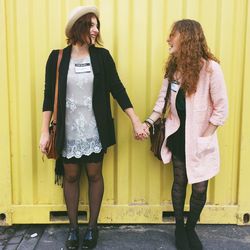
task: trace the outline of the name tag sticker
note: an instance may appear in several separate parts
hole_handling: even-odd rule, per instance
[[[178,88],[178,84],[172,83],[171,84],[171,90],[175,92],[177,92]]]
[[[89,73],[91,72],[91,68],[90,63],[76,63],[75,66],[75,73]]]

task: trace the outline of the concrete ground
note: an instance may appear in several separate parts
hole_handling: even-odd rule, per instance
[[[99,225],[99,240],[96,249],[115,250],[136,250],[134,249],[148,250],[165,249],[170,250],[175,249],[174,242],[174,225]],[[67,236],[68,225],[15,225],[10,227],[0,227],[0,250],[30,250],[34,249],[41,250],[61,250],[66,249],[64,243]],[[250,250],[250,226],[223,225],[197,225],[197,231],[203,243],[205,250]],[[87,225],[80,225],[80,237],[82,238]]]

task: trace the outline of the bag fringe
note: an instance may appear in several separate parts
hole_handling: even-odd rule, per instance
[[[63,187],[63,182],[64,170],[62,157],[60,157],[56,160],[55,165],[55,184],[59,185],[59,186]]]

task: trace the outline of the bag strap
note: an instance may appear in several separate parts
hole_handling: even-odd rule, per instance
[[[63,50],[62,49],[60,50],[59,51],[57,63],[56,75],[55,92],[54,101],[53,118],[53,123],[55,123],[56,125],[57,120],[57,116],[58,100],[58,89],[59,73],[59,68],[61,61],[63,53]]]
[[[164,99],[165,101],[163,110],[162,115],[162,117],[164,117],[166,112],[168,100],[167,100],[169,96],[170,92],[170,88],[171,90],[170,86],[171,84],[169,81],[168,87],[166,93],[166,95]]]

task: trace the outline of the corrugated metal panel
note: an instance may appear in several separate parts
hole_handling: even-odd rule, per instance
[[[47,57],[51,49],[65,47],[64,28],[68,11],[76,6],[84,4],[94,4],[99,7],[101,14],[101,28],[105,47],[109,49],[115,60],[120,76],[126,87],[136,110],[142,120],[150,113],[161,85],[168,46],[165,42],[171,25],[174,21],[183,18],[194,18],[202,23],[210,48],[220,58],[227,84],[230,106],[230,116],[226,124],[219,132],[221,155],[221,172],[217,177],[210,181],[207,204],[201,218],[201,223],[245,223],[249,225],[250,201],[247,197],[248,178],[250,171],[248,160],[250,142],[249,121],[247,114],[250,75],[249,70],[250,56],[250,7],[247,0],[202,0],[180,0],[176,1],[156,0],[137,0],[62,1],[0,0],[1,54],[0,68],[1,90],[0,106],[2,118],[0,125],[0,166],[1,170],[0,181],[0,219],[2,224],[23,223],[59,223],[65,220],[52,211],[65,211],[62,189],[54,185],[53,162],[47,160],[43,164],[38,147],[40,132],[44,77],[44,68]],[[105,192],[99,222],[126,223],[166,223],[170,221],[167,212],[172,211],[171,200],[172,170],[171,166],[164,166],[152,156],[149,150],[149,141],[139,142],[132,139],[132,131],[128,120],[117,104],[113,103],[113,113],[116,121],[117,145],[109,149],[104,164]],[[88,218],[87,197],[87,181],[84,175],[82,182],[80,209],[86,211],[82,216],[82,222]],[[188,209],[188,199],[186,199],[186,209]]]

